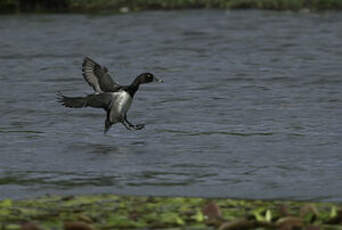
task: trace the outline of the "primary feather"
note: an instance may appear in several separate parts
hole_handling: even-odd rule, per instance
[[[113,80],[109,73],[107,68],[100,65],[95,62],[95,61],[88,57],[85,57],[82,66],[82,73],[84,78],[88,83],[94,90],[94,91],[99,93],[104,92],[112,92],[118,90],[121,86]]]

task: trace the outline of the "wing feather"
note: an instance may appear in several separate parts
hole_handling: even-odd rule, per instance
[[[122,87],[112,79],[108,72],[108,69],[105,67],[103,67],[90,58],[85,56],[82,66],[83,77],[94,90],[95,91],[99,93],[104,92],[113,92],[118,90],[118,89]]]
[[[108,93],[91,94],[84,97],[72,97],[66,96],[59,92],[57,94],[57,101],[66,107],[75,108],[89,107],[98,108],[102,108],[106,110],[109,109],[110,106],[112,102],[112,96]]]

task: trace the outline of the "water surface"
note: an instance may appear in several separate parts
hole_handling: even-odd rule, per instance
[[[331,12],[318,14],[258,11],[231,11],[198,10],[190,11],[148,12],[113,15],[30,15],[0,16],[0,199],[29,197],[50,194],[108,193],[150,195],[185,195],[211,197],[222,197],[342,201],[342,121],[342,14]],[[89,56],[110,69],[116,80],[123,84],[129,84],[136,75],[148,71],[163,79],[166,83],[143,85],[137,95],[128,116],[134,123],[146,123],[145,130],[130,132],[120,125],[114,125],[107,135],[103,134],[105,111],[94,109],[67,109],[57,103],[55,93],[59,91],[72,96],[85,95],[93,91],[82,78],[80,67],[84,56]]]

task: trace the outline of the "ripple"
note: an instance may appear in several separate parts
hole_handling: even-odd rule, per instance
[[[62,58],[62,59],[69,58],[78,58],[83,56],[82,54],[76,53],[70,53],[66,55],[64,54],[57,55],[59,54],[16,54],[4,55],[0,55],[0,61],[1,59],[5,60],[9,60],[13,59],[20,60],[34,59],[47,58],[55,59]]]
[[[95,186],[104,185],[113,185],[117,183],[116,179],[120,177],[110,175],[110,176],[103,175],[90,172],[86,173],[63,172],[43,171],[13,171],[10,173],[5,173],[0,179],[0,185],[5,184],[30,186],[38,184],[39,185],[47,185],[57,187],[70,187],[86,185],[97,185]]]
[[[6,130],[0,129],[0,133],[22,133],[37,134],[42,134],[46,132],[31,130]]]
[[[179,134],[183,134],[189,136],[202,136],[219,135],[238,136],[248,137],[251,136],[268,136],[275,135],[275,133],[271,132],[259,132],[247,133],[237,132],[219,131],[204,131],[200,132],[184,131],[180,130],[164,129],[160,129],[159,132],[174,133]]]

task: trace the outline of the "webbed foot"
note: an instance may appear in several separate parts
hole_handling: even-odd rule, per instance
[[[133,128],[136,130],[140,130],[144,128],[145,126],[145,124],[136,124],[138,125],[134,125]]]

